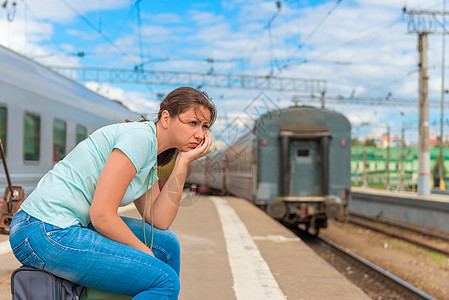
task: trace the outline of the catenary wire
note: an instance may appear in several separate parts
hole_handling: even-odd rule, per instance
[[[83,21],[92,29],[97,33],[114,48],[122,55],[135,63],[137,63],[129,54],[121,49],[116,45],[115,45],[114,41],[104,34],[101,30],[85,17],[78,12],[74,7],[69,4],[66,0],[62,0],[63,3],[70,9]]]

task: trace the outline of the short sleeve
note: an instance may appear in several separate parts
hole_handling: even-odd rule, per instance
[[[157,143],[155,135],[150,131],[150,128],[134,128],[126,130],[118,135],[114,145],[114,148],[120,149],[131,161],[136,168],[137,172],[143,168],[150,165],[151,167],[156,162],[157,152]]]

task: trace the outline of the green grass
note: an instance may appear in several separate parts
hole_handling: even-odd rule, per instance
[[[420,256],[425,258],[427,262],[433,262],[439,265],[440,266],[447,266],[449,259],[449,258],[442,254],[427,250],[423,249],[411,244],[403,242],[385,241],[384,240],[383,244],[388,243],[388,245],[392,248],[403,250],[405,250],[411,252],[412,256],[416,257]]]
[[[438,287],[438,285],[434,283],[426,282],[423,284],[427,287],[434,288],[432,289],[437,289]]]

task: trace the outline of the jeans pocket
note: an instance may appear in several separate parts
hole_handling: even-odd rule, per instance
[[[33,250],[29,242],[28,238],[25,239],[25,240],[13,249],[13,252],[18,261],[27,266],[30,266],[39,269],[43,269],[45,265],[45,264]]]
[[[44,228],[43,226],[44,232],[47,236],[52,236],[59,233],[64,230],[63,228],[53,225],[46,223],[44,223]]]

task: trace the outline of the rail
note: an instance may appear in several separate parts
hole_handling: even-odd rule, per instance
[[[380,228],[376,225],[381,224],[397,228],[418,234],[426,238],[431,237],[429,238],[439,239],[445,241],[448,245],[449,236],[425,230],[408,225],[398,223],[385,220],[377,219],[377,220],[373,217],[364,216],[359,214],[354,213],[350,213],[349,222],[355,225],[359,226],[393,237],[410,243],[434,252],[437,252],[449,256],[449,250],[445,249],[439,248],[428,243],[423,242],[409,236],[410,235],[394,232],[390,229],[386,228]],[[366,223],[371,222],[372,224]]]
[[[374,264],[331,241],[311,234],[302,230],[298,227],[292,226],[288,224],[283,224],[290,230],[299,237],[306,243],[319,255],[344,274],[350,280],[373,298],[380,299],[434,299],[434,298]],[[348,265],[351,265],[352,277],[343,271],[348,269]],[[337,256],[345,262],[336,262]],[[359,273],[355,273],[356,269],[362,270]],[[366,279],[371,276],[370,280]]]

